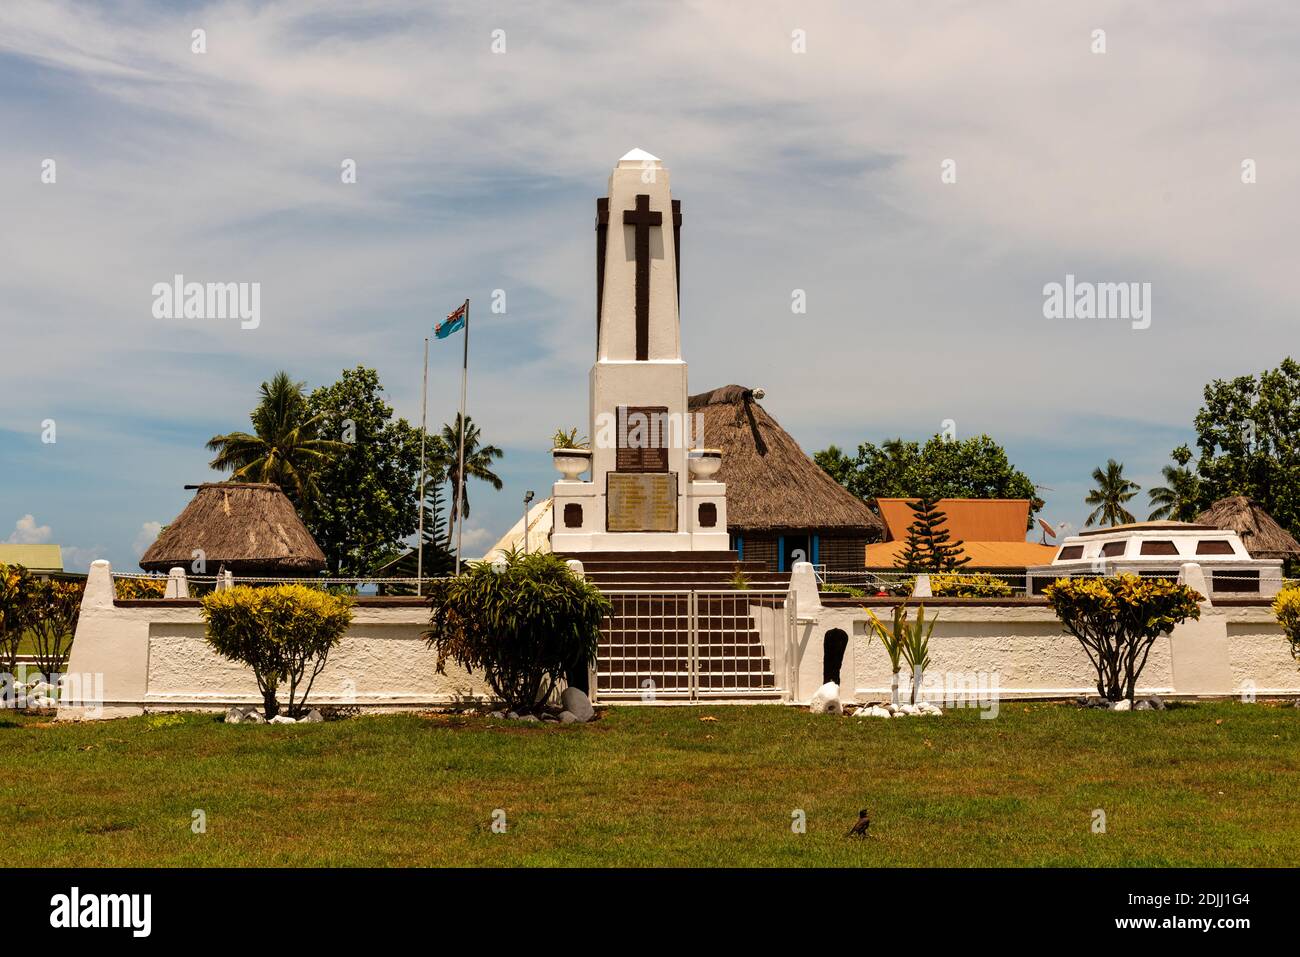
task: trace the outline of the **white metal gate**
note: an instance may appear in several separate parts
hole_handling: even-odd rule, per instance
[[[788,591],[748,590],[681,590],[605,592],[613,610],[602,626],[593,686],[597,699],[655,703],[708,700],[787,700],[792,683],[789,672],[793,659],[790,648],[794,632],[794,602]]]

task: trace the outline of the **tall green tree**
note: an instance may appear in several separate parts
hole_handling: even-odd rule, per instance
[[[215,436],[206,443],[207,450],[217,453],[209,466],[216,471],[232,471],[230,478],[237,481],[268,482],[279,485],[301,510],[308,508],[318,493],[317,474],[343,447],[342,443],[322,436],[319,419],[310,413],[304,391],[305,383],[294,381],[285,371],[279,371],[270,381],[261,383],[259,403],[250,416],[254,432],[235,432]]]
[[[1152,511],[1148,520],[1192,521],[1202,509],[1200,502],[1201,494],[1199,478],[1193,470],[1187,467],[1192,455],[1190,449],[1185,445],[1173,450],[1175,465],[1165,465],[1161,471],[1166,485],[1153,488],[1148,491]]]
[[[896,563],[896,567],[915,572],[941,572],[952,571],[969,563],[970,557],[962,555],[963,541],[953,542],[949,531],[946,527],[946,513],[937,508],[937,498],[923,497],[917,501],[906,503],[913,512],[914,519],[908,530],[904,548]]]
[[[482,444],[479,428],[473,423],[472,416],[464,419],[464,473],[467,478],[484,481],[499,491],[503,486],[503,482],[492,470],[493,463],[502,458],[504,452],[496,446]],[[460,519],[467,519],[471,513],[467,486],[462,500],[460,486],[459,451],[461,420],[458,412],[455,423],[443,425],[441,437],[445,451],[442,466],[450,484],[450,502],[448,528],[449,538],[453,533],[457,519],[457,503],[461,502]]]
[[[1111,458],[1104,469],[1094,469],[1092,477],[1097,486],[1086,497],[1085,504],[1094,507],[1085,522],[1085,526],[1101,525],[1111,526],[1136,522],[1135,516],[1124,506],[1140,492],[1140,486],[1123,476],[1123,465]]]
[[[878,446],[868,442],[859,445],[855,456],[851,457],[834,445],[815,454],[814,460],[837,481],[875,510],[876,497],[981,498],[1025,498],[1031,501],[1030,522],[1043,505],[1030,478],[1011,464],[1003,447],[986,434],[961,440],[949,439],[937,433],[924,444],[895,438],[886,440]]]
[[[417,530],[420,432],[403,418],[395,418],[393,409],[383,398],[383,389],[376,370],[361,366],[343,371],[335,383],[315,389],[307,400],[308,410],[320,433],[337,444],[340,451],[323,464],[316,477],[320,492],[304,515],[304,521],[325,554],[331,574],[342,576],[364,576],[386,558],[402,549],[404,540]],[[441,438],[431,434],[426,441],[426,459],[436,465],[446,456]]]
[[[1287,356],[1276,369],[1226,380],[1216,379],[1204,388],[1203,403],[1194,420],[1199,456],[1196,468],[1200,481],[1200,505],[1204,506],[1229,495],[1246,495],[1254,500],[1294,535],[1300,534],[1300,363]]]

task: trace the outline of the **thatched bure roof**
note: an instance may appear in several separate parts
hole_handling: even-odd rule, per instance
[[[824,472],[753,398],[752,390],[735,384],[689,397],[689,411],[703,413],[703,444],[722,450],[722,464],[716,479],[727,484],[727,524],[729,532],[839,529],[847,533],[881,533],[884,525],[868,506]]]
[[[1236,531],[1253,559],[1284,559],[1300,556],[1300,545],[1292,535],[1255,502],[1246,496],[1233,496],[1218,500],[1196,518],[1196,522],[1217,528]]]
[[[140,565],[144,570],[165,572],[176,566],[190,569],[196,548],[204,553],[208,574],[216,574],[222,567],[238,575],[299,575],[317,572],[326,567],[326,558],[300,519],[290,499],[275,484],[226,482],[199,485],[193,499],[141,557]]]

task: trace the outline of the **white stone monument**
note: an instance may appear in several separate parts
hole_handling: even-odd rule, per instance
[[[597,200],[597,358],[590,375],[590,481],[566,477],[553,486],[554,524],[551,541],[554,552],[619,551],[721,551],[727,549],[725,484],[710,479],[721,465],[716,450],[703,449],[698,417],[690,416],[687,405],[687,368],[680,351],[679,301],[680,203],[671,199],[669,173],[657,158],[636,148],[620,160],[610,177],[608,198]]]

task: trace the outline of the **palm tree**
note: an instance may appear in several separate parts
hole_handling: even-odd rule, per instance
[[[1086,520],[1085,526],[1129,524],[1136,521],[1135,516],[1123,506],[1140,492],[1140,486],[1124,477],[1122,463],[1109,459],[1104,472],[1101,468],[1094,469],[1092,477],[1097,487],[1088,493],[1084,503],[1095,507]]]
[[[489,482],[495,490],[501,490],[503,482],[491,469],[493,462],[503,456],[502,450],[492,445],[480,446],[480,430],[473,424],[472,416],[465,418],[464,453],[465,476]],[[457,502],[461,500],[459,464],[460,431],[461,419],[458,413],[455,425],[445,424],[440,435],[445,449],[446,460],[440,464],[451,486],[451,502],[448,519],[448,533],[450,538],[457,519]],[[467,487],[460,511],[460,519],[468,518],[470,511]]]
[[[280,370],[269,383],[261,383],[259,404],[250,415],[254,433],[238,432],[214,436],[205,447],[217,453],[209,467],[219,471],[232,470],[231,480],[269,482],[280,486],[300,508],[309,504],[316,493],[315,472],[332,456],[348,448],[344,443],[320,438],[316,431],[321,416],[310,416],[302,382],[294,382],[286,372]]]
[[[1153,510],[1148,518],[1152,521],[1162,520],[1185,521],[1193,521],[1199,510],[1199,480],[1196,474],[1188,468],[1165,465],[1162,470],[1165,486],[1150,489],[1148,493]]]

